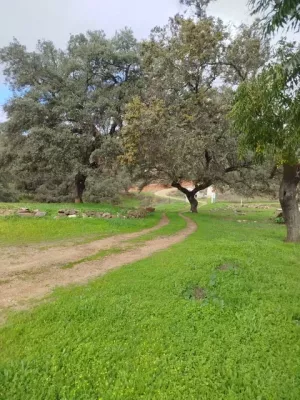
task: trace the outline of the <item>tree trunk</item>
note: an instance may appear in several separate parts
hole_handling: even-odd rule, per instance
[[[298,201],[297,196],[297,187],[300,179],[299,176],[299,166],[296,165],[292,166],[284,164],[284,169],[283,176],[280,188],[279,198],[283,213],[283,216],[286,224],[287,230],[287,235],[286,242],[300,242],[300,217]]]
[[[198,213],[198,208],[197,210],[198,204],[198,202],[195,195],[191,194],[192,195],[187,195],[187,198],[191,206],[191,212],[194,213]]]
[[[83,203],[83,195],[85,188],[85,184],[86,176],[85,176],[79,172],[75,177],[75,203]]]
[[[196,186],[192,191],[187,189],[182,186],[181,186],[180,182],[176,181],[172,181],[172,186],[176,188],[186,195],[187,198],[191,206],[191,212],[194,213],[198,213],[198,202],[196,197],[197,193],[201,190],[203,190],[211,186],[212,182],[210,179],[206,179],[203,184],[199,185],[196,185]]]

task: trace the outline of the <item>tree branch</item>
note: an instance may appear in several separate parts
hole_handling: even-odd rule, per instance
[[[183,193],[188,197],[191,196],[191,191],[190,191],[182,186],[179,182],[177,182],[173,181],[171,185],[171,186],[176,188]]]
[[[211,179],[207,179],[201,184],[196,185],[194,189],[192,190],[191,191],[186,188],[183,187],[179,182],[173,181],[171,185],[171,186],[176,188],[183,193],[189,198],[190,197],[195,197],[195,196],[198,192],[207,188],[213,184],[211,183],[213,183]]]
[[[237,171],[242,168],[251,168],[252,164],[251,162],[247,162],[237,165],[229,167],[225,169],[225,173],[227,173]]]

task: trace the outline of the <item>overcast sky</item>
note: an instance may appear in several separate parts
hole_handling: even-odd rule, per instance
[[[38,39],[52,40],[56,45],[63,48],[66,44],[70,35],[91,30],[103,30],[109,35],[126,26],[131,27],[138,38],[146,38],[153,27],[157,25],[163,25],[167,22],[169,17],[182,10],[178,0],[55,0],[0,0],[0,47],[8,45],[14,36],[31,50],[33,50]],[[211,13],[227,22],[231,21],[235,24],[242,22],[250,22],[249,13],[247,7],[247,0],[219,0],[211,6]],[[4,84],[4,79],[0,72],[0,120],[3,116],[1,106],[10,95],[8,88]]]

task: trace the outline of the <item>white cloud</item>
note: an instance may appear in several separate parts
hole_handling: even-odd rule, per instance
[[[138,38],[147,38],[152,27],[166,25],[168,18],[183,9],[178,0],[71,0],[1,0],[0,25],[0,48],[9,44],[15,36],[23,44],[32,50],[39,39],[52,40],[58,47],[65,47],[70,35],[91,30],[104,30],[109,36],[126,26],[131,27]],[[227,23],[231,22],[237,25],[243,22],[251,22],[250,14],[247,5],[248,0],[218,0],[212,3],[209,10],[212,14],[221,18]],[[0,83],[4,80],[0,73]]]

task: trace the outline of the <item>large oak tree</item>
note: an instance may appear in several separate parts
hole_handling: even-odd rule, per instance
[[[202,17],[195,20],[176,16],[166,27],[155,29],[152,33],[150,40],[143,43],[141,55],[145,84],[145,88],[139,98],[135,98],[127,107],[125,117],[126,124],[122,130],[122,135],[125,152],[123,162],[132,167],[138,166],[148,179],[164,179],[186,195],[190,203],[192,212],[197,212],[197,192],[206,188],[213,184],[237,186],[241,184],[240,170],[251,166],[249,155],[240,160],[236,138],[231,134],[227,118],[233,96],[232,86],[255,75],[267,58],[269,51],[268,41],[264,40],[256,25],[240,27],[238,34],[232,37],[227,31],[220,20]],[[195,187],[192,191],[182,186],[182,180],[193,182]]]
[[[95,173],[95,169],[101,169],[101,159],[94,156],[94,152],[98,152],[104,142],[107,135],[117,136],[123,122],[122,115],[125,105],[139,90],[140,71],[138,49],[138,44],[131,31],[126,29],[109,39],[100,31],[71,36],[66,51],[58,50],[51,42],[43,41],[38,43],[36,51],[30,52],[16,40],[0,51],[0,60],[4,66],[4,73],[14,95],[4,107],[9,120],[2,127],[6,147],[4,165],[14,171],[20,186],[28,192],[37,193],[47,191],[54,193],[49,198],[68,199],[73,192],[77,201],[82,201],[88,175]]]

